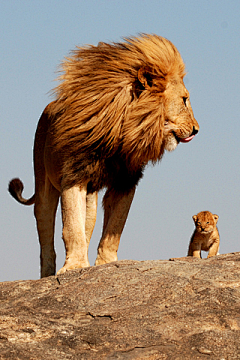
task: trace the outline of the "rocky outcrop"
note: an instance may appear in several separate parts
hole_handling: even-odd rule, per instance
[[[38,359],[62,359],[139,359],[212,359],[225,360],[240,359],[240,253],[233,253],[202,260],[190,257],[174,259],[170,261],[121,261],[105,265],[68,272],[60,276],[31,281],[4,282],[0,284],[0,359],[19,359],[23,360]]]

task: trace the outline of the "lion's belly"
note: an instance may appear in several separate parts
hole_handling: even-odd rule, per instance
[[[119,192],[126,192],[135,187],[143,174],[143,167],[140,167],[134,171],[128,168],[125,161],[119,156],[115,154],[112,158],[102,158],[97,154],[92,153],[91,156],[84,156],[84,154],[75,161],[71,159],[65,163],[65,172],[63,168],[63,174],[65,174],[65,179],[63,179],[63,186],[74,186],[72,185],[87,183],[88,192],[91,193],[101,190],[103,188],[112,188]]]

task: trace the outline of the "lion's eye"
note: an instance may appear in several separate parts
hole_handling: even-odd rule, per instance
[[[188,97],[187,99],[187,97],[183,97],[183,101],[185,106],[187,106],[187,103],[186,105],[187,102]]]

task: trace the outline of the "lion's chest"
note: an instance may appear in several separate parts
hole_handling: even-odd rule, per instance
[[[138,167],[140,168],[134,170],[128,167],[122,158],[117,156],[100,161],[94,161],[86,167],[88,178],[89,176],[88,187],[88,191],[91,192],[98,191],[105,187],[114,189],[121,192],[126,192],[135,187],[143,175],[143,167]]]
[[[199,242],[201,245],[201,250],[206,251],[208,251],[212,244],[213,244],[214,240],[214,231],[212,231],[208,233],[204,233],[198,232],[196,230],[194,242]]]

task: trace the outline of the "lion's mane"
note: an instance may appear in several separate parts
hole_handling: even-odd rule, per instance
[[[91,179],[89,191],[98,190],[104,186],[110,186],[125,190],[135,186],[142,174],[142,170],[148,161],[156,162],[161,159],[164,151],[163,137],[164,117],[164,106],[161,94],[168,82],[177,77],[184,77],[184,63],[176,47],[167,39],[154,35],[143,34],[138,37],[125,38],[123,42],[110,44],[100,43],[96,46],[90,46],[78,47],[62,64],[62,70],[61,81],[55,90],[56,100],[51,107],[53,118],[50,130],[54,137],[54,149],[59,152],[64,159],[62,174],[66,186]]]

